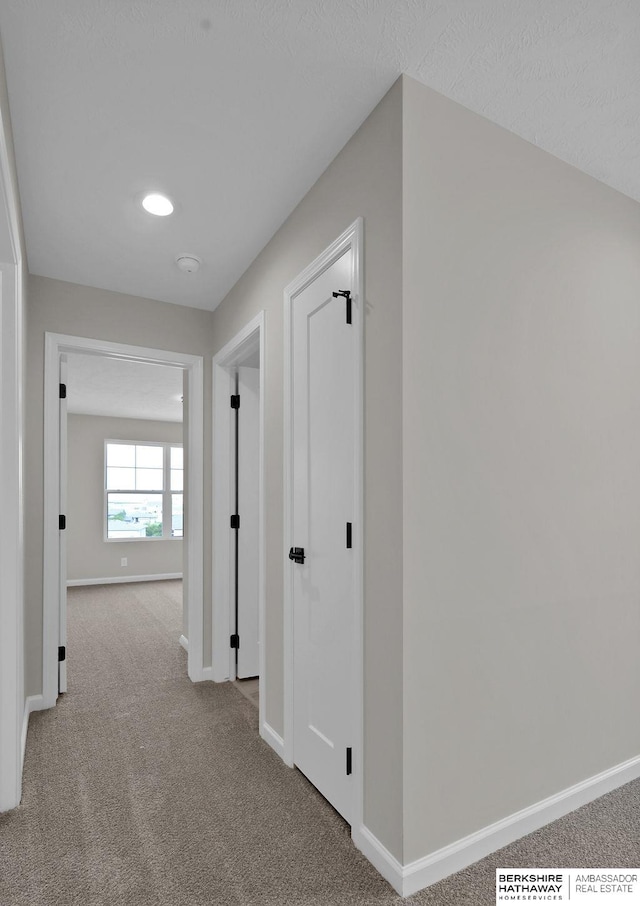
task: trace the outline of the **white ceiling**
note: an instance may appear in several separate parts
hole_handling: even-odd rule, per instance
[[[103,356],[75,354],[67,356],[67,408],[69,413],[177,422],[182,422],[183,412],[181,399],[183,391],[183,369],[173,366],[148,364],[108,358]]]
[[[405,72],[640,201],[640,3],[631,0],[258,0],[1,0],[0,14],[30,269],[34,273],[212,310],[401,72]],[[152,218],[139,208],[139,196],[150,190],[164,191],[178,203],[171,218]],[[173,260],[184,252],[204,259],[196,275],[182,275]]]

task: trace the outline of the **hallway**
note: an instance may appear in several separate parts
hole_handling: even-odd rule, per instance
[[[32,714],[29,728],[23,802],[19,810],[0,816],[0,903],[4,906],[102,906],[122,904],[174,906],[274,904],[391,903],[400,901],[351,844],[347,827],[298,772],[290,771],[258,736],[256,708],[230,684],[192,684],[186,676],[186,654],[177,641],[181,631],[181,585],[180,581],[69,588],[69,691],[54,710]]]
[[[0,817],[0,906],[266,906],[390,906],[403,902],[350,842],[348,827],[299,772],[288,769],[258,736],[256,707],[231,684],[191,684],[186,675],[186,654],[177,642],[181,629],[181,582],[158,582],[69,589],[69,690],[55,709],[31,715],[21,807]],[[412,897],[410,902],[427,906],[488,906],[495,902],[495,867],[632,865],[637,861],[640,782],[621,788]]]

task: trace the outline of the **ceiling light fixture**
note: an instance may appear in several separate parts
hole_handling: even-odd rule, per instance
[[[144,197],[142,201],[143,208],[149,213],[158,216],[166,216],[171,214],[174,209],[172,202],[166,196],[156,193],[151,193]]]

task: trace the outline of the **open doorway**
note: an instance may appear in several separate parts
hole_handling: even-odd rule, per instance
[[[66,501],[61,463],[66,456],[65,439],[63,432],[60,379],[64,358],[72,354],[81,354],[150,365],[171,365],[183,372],[184,417],[185,507],[184,513],[183,572],[186,625],[185,636],[188,640],[188,677],[195,682],[212,678],[212,670],[203,666],[203,396],[203,357],[86,338],[47,333],[45,337],[45,414],[44,537],[44,571],[43,594],[44,616],[43,651],[43,708],[53,707],[58,695],[60,658],[65,655],[65,627],[66,565],[64,559],[65,512],[62,506]]]
[[[67,617],[73,613],[67,589],[132,583],[173,581],[171,600],[182,628],[186,623],[182,593],[183,551],[183,416],[182,411],[184,370],[180,367],[131,361],[76,352],[61,355],[61,385],[64,389],[61,405],[61,486],[66,526],[61,536],[61,617],[63,636]],[[67,691],[67,672],[73,672],[74,646],[65,642],[65,657],[59,662],[59,692]],[[184,628],[176,636],[186,642]],[[79,596],[70,591],[75,603]]]
[[[214,441],[213,455],[214,487],[214,547],[213,552],[214,584],[213,661],[214,681],[235,681],[248,699],[259,706],[261,734],[264,721],[264,696],[260,693],[265,681],[264,632],[264,569],[263,486],[264,368],[263,343],[264,314],[261,313],[218,353],[213,361]]]

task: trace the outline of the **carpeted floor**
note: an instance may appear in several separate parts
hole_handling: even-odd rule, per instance
[[[256,678],[240,679],[235,680],[234,687],[242,694],[257,708],[259,708],[259,681],[257,677]]]
[[[0,906],[261,906],[387,906],[403,902],[351,844],[348,827],[298,771],[289,770],[257,735],[257,709],[230,684],[191,684],[186,675],[186,655],[178,643],[180,631],[180,582],[159,582],[71,589],[69,595],[69,691],[54,710],[32,714],[29,728],[23,802],[19,808],[0,817]],[[638,866],[640,862],[640,784],[636,781],[405,901],[426,906],[488,906],[495,903],[494,874],[496,866]]]

